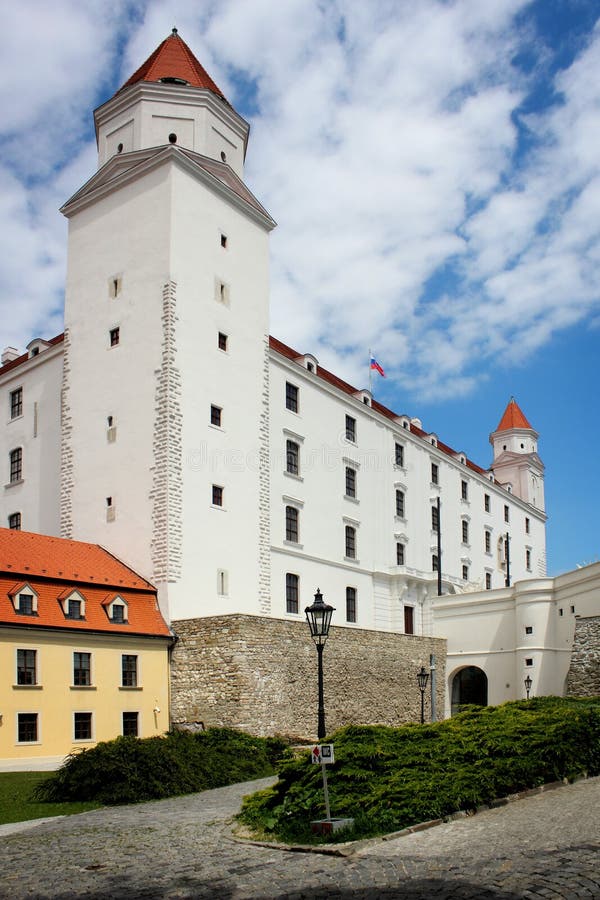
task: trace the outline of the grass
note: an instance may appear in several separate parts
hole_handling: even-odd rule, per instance
[[[77,802],[47,803],[33,798],[33,793],[37,786],[52,776],[52,772],[16,772],[12,773],[0,773],[0,824],[20,822],[40,818],[74,814],[97,808],[102,804],[94,802]]]

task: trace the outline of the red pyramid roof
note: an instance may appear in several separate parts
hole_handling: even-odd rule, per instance
[[[175,78],[183,80],[192,86],[207,89],[214,93],[226,102],[228,102],[223,93],[196,58],[188,46],[179,36],[175,27],[171,35],[164,40],[148,58],[123,85],[120,90],[139,82],[156,82],[166,78]]]
[[[508,404],[496,430],[498,432],[505,431],[516,428],[533,429],[514,398],[513,396]]]

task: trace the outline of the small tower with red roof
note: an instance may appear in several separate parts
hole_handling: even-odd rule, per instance
[[[515,399],[512,396],[497,427],[490,437],[494,456],[491,469],[497,482],[505,487],[522,500],[543,511],[545,507],[544,500],[544,465],[537,451],[538,434],[528,421]]]

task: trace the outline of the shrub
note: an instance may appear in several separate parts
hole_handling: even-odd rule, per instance
[[[39,799],[52,802],[75,801],[95,801],[105,804],[122,804],[174,796],[208,789],[273,774],[276,763],[286,749],[285,742],[276,738],[258,738],[233,729],[211,728],[200,733],[172,732],[165,736],[148,738],[121,737],[71,755],[57,772],[37,788],[36,795]]]
[[[336,764],[328,768],[331,815],[355,817],[355,838],[384,833],[461,810],[469,810],[503,796],[541,784],[586,773],[591,775],[600,774],[600,699],[574,700],[547,697],[509,703],[499,707],[469,707],[451,719],[426,726],[410,725],[397,728],[378,726],[350,726],[334,734]],[[240,819],[258,832],[286,840],[311,841],[310,820],[324,817],[320,766],[310,764],[308,753],[285,763],[281,769],[278,784],[245,800]]]

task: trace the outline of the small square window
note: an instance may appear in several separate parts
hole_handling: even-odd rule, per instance
[[[123,687],[137,687],[138,683],[138,659],[137,655],[132,655],[126,654],[122,656],[122,679],[121,683]]]
[[[299,408],[298,397],[299,399],[299,390],[297,386],[286,381],[286,408],[291,411],[297,413]]]
[[[139,724],[138,722],[139,716],[138,712],[122,712],[122,735],[127,736],[138,737],[139,728]]]
[[[345,496],[352,498],[356,498],[356,470],[351,467],[346,467],[345,476]]]
[[[222,408],[215,405],[211,405],[210,410],[210,424],[217,427],[222,427]]]
[[[285,540],[291,542],[298,543],[299,535],[299,512],[296,507],[286,506],[285,511]]]
[[[400,542],[396,542],[396,565],[405,565],[405,545]]]
[[[468,501],[468,485],[467,481],[463,480],[461,482],[461,499],[466,501],[467,499]]]
[[[38,741],[38,713],[19,713],[17,720],[17,737],[18,743],[34,743]]]
[[[484,511],[489,513],[490,511],[490,495],[486,494],[484,494]]]
[[[224,487],[217,485],[212,485],[212,505],[215,506],[222,507],[224,503]]]
[[[357,595],[357,590],[353,587],[346,587],[346,621],[350,623],[356,623],[356,609],[357,605],[356,601]]]
[[[526,635],[530,635],[533,634],[533,626],[525,626],[525,633]]]
[[[436,485],[439,484],[439,466],[433,462],[431,465],[431,482]]]
[[[297,614],[299,611],[299,576],[291,573],[286,573],[286,612],[290,614]]]
[[[533,658],[525,658],[525,666],[528,667],[533,667]]]
[[[74,712],[74,740],[92,740],[92,714],[89,712]]]
[[[399,467],[404,467],[404,445],[396,442],[395,445],[395,465]]]
[[[11,530],[21,530],[21,513],[17,512],[9,515],[8,520],[8,528]]]
[[[347,440],[351,442],[356,442],[356,419],[346,414],[345,419],[345,435]]]
[[[10,418],[14,419],[21,416],[23,411],[23,389],[20,387],[10,392]]]
[[[110,343],[110,347],[114,347],[120,344],[120,328],[116,327],[111,329],[109,333]]]
[[[228,335],[222,332],[218,332],[218,349],[225,352],[227,351],[228,339]]]

